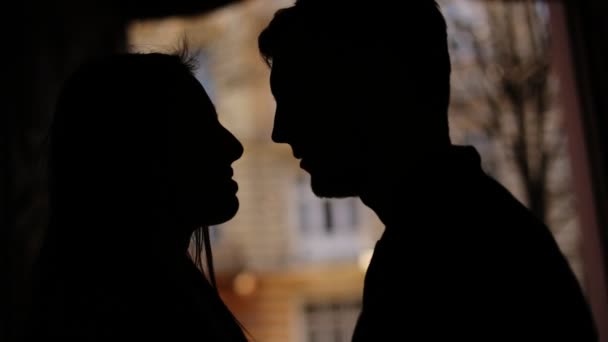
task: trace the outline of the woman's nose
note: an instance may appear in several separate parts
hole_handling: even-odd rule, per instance
[[[228,151],[230,151],[230,156],[231,162],[233,162],[241,158],[244,152],[244,148],[240,141],[229,131],[226,129],[227,138],[228,142]]]

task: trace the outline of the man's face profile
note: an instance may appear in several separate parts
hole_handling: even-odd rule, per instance
[[[359,134],[360,130],[357,126],[359,114],[356,109],[356,94],[352,83],[348,78],[342,77],[343,73],[340,66],[302,58],[303,57],[286,55],[274,57],[271,72],[271,88],[277,105],[272,136],[275,142],[290,144],[295,158],[300,159],[300,167],[310,173],[313,192],[320,197],[337,197],[356,196],[358,191],[355,185],[361,168],[361,146],[362,140]]]

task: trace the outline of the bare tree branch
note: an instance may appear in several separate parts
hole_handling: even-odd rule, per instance
[[[550,80],[551,75],[549,50],[550,38],[545,16],[536,2],[528,1],[513,3],[483,3],[487,21],[484,26],[465,19],[456,19],[452,24],[461,39],[470,43],[468,56],[482,79],[472,85],[464,79],[466,99],[474,103],[461,105],[474,113],[468,120],[490,139],[500,143],[509,162],[516,170],[531,210],[542,219],[548,219],[550,207],[561,200],[556,192],[550,176],[564,158],[564,150],[562,135],[555,124],[555,117],[559,112],[552,109],[552,92]]]

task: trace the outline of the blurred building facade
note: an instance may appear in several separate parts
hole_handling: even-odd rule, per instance
[[[264,1],[245,1],[228,6],[210,15],[194,18],[172,18],[160,21],[134,23],[130,31],[130,49],[136,51],[171,51],[180,45],[180,40],[185,37],[192,52],[197,56],[199,67],[196,75],[212,98],[220,120],[244,145],[245,155],[234,164],[235,178],[239,184],[240,210],[234,219],[218,227],[211,227],[214,260],[220,293],[237,318],[256,340],[267,342],[302,341],[350,341],[360,309],[364,274],[371,250],[382,231],[380,223],[370,210],[357,199],[328,200],[316,198],[310,190],[308,175],[300,169],[288,146],[275,144],[270,140],[275,106],[269,87],[269,69],[262,60],[257,47],[257,36],[269,21],[276,9],[290,5],[289,1]]]
[[[269,21],[276,9],[291,5],[293,1],[277,0],[252,0],[228,6],[210,15],[186,18],[178,17],[155,21],[134,22],[128,32],[131,51],[174,51],[185,38],[198,57],[199,67],[196,76],[203,84],[215,104],[221,122],[243,143],[245,150],[243,158],[234,164],[235,178],[239,184],[240,211],[235,218],[219,227],[211,228],[218,285],[222,296],[236,316],[256,340],[267,342],[280,341],[349,341],[360,307],[364,273],[371,251],[383,228],[371,211],[355,199],[329,200],[315,198],[309,189],[307,174],[300,170],[288,146],[275,144],[270,140],[274,110],[274,102],[269,87],[269,70],[260,57],[257,47],[257,36]],[[470,120],[472,111],[479,111],[487,94],[481,90],[477,92],[465,84],[480,82],[477,64],[473,55],[468,56],[465,48],[454,54],[453,105],[451,114],[452,138],[457,143],[475,145],[483,156],[485,169],[503,183],[526,204],[526,191],[506,157],[499,139],[485,133],[477,120]],[[582,282],[578,228],[575,216],[563,229],[553,229],[559,243]],[[567,155],[564,150],[556,175],[551,175],[553,184],[570,183]],[[462,10],[475,17],[480,8],[457,9],[463,2],[445,0],[443,4],[446,16],[462,15]],[[561,112],[553,107],[548,113],[550,120],[558,122]],[[562,130],[555,128],[550,134],[563,134]]]

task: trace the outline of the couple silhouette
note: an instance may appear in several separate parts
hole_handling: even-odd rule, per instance
[[[357,196],[380,217],[386,228],[377,244],[365,278],[362,308],[352,341],[597,341],[594,325],[583,291],[547,227],[524,207],[506,189],[482,171],[480,157],[473,147],[452,145],[449,135],[450,64],[445,21],[434,0],[409,1],[398,10],[359,1],[299,0],[294,6],[278,11],[259,37],[259,50],[271,69],[270,85],[277,105],[272,140],[290,145],[302,168],[310,174],[312,190],[317,196],[335,198]],[[198,253],[209,250],[208,227],[228,221],[237,213],[239,205],[231,164],[244,154],[240,142],[219,123],[213,103],[194,76],[186,54],[117,54],[85,63],[66,83],[58,101],[50,136],[50,183],[51,219],[37,266],[36,285],[26,339],[35,340],[51,337],[83,341],[135,340],[155,339],[217,341],[246,341],[249,335],[223,302],[215,288],[212,262],[207,257],[209,273],[206,277],[200,259],[192,260],[187,252],[193,235]]]

